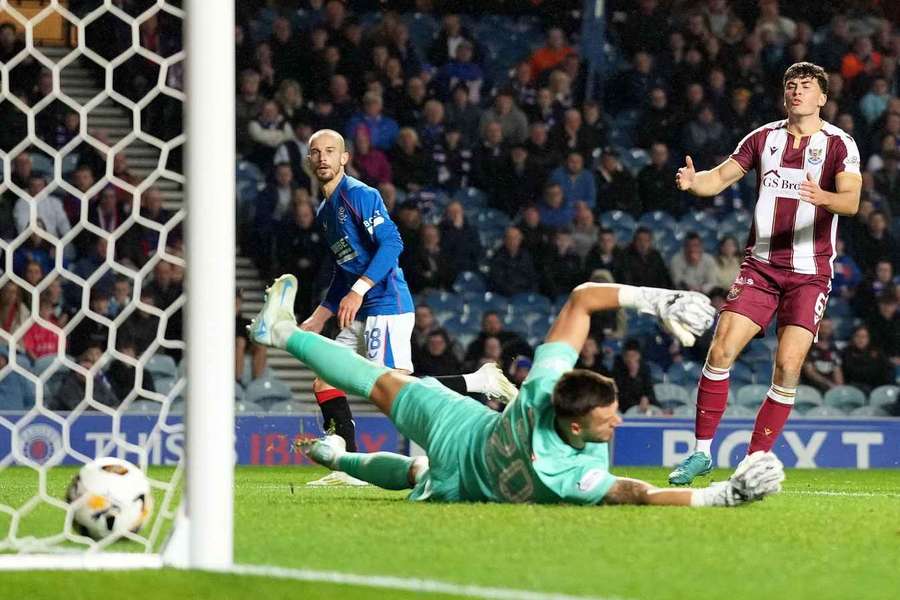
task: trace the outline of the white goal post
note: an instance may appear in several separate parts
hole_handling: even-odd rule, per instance
[[[15,373],[35,386],[35,406],[14,419],[0,414],[0,427],[9,431],[9,453],[0,453],[0,488],[10,467],[36,471],[34,496],[19,507],[6,506],[0,497],[0,516],[10,525],[0,532],[0,570],[41,569],[127,569],[172,566],[225,571],[233,565],[234,400],[235,238],[235,60],[233,0],[184,0],[183,5],[154,0],[141,15],[128,15],[112,0],[99,0],[91,12],[76,17],[61,0],[49,0],[37,14],[25,16],[14,1],[0,0],[0,13],[26,35],[24,51],[0,67],[3,73],[3,99],[27,117],[27,136],[9,152],[1,150],[3,192],[11,191],[29,203],[30,226],[12,241],[0,240],[0,286],[10,282],[32,293],[29,322],[12,333],[0,331],[0,346],[9,346],[9,366],[0,371],[0,377]],[[115,543],[94,542],[72,530],[72,508],[48,486],[48,472],[64,459],[82,462],[95,458],[68,446],[75,422],[91,409],[112,423],[109,442],[97,445],[98,454],[127,453],[146,470],[154,435],[177,430],[164,422],[178,396],[185,397],[183,457],[170,482],[150,482],[164,497],[156,517],[140,535],[128,533],[122,537],[140,544],[142,552],[117,552]],[[54,265],[47,284],[30,285],[11,270],[12,254],[37,227],[37,204],[53,191],[77,197],[81,205],[78,227],[111,242],[104,265],[110,275],[131,277],[135,285],[131,302],[116,318],[98,317],[87,308],[90,288],[100,276],[78,279],[62,266],[64,248],[75,240],[77,231],[44,240],[54,248]],[[15,349],[28,325],[37,323],[62,337],[70,333],[85,313],[109,328],[109,349],[88,369],[65,355],[65,341],[60,341],[57,358],[44,375],[17,362]],[[137,208],[120,227],[137,224],[156,231],[160,240],[150,261],[136,270],[116,263],[113,248],[122,236],[88,223],[87,201],[110,182],[128,193]],[[165,392],[137,391],[153,350],[182,347],[160,339],[170,316],[184,306],[184,379]],[[69,324],[58,326],[36,316],[39,295],[47,289],[51,274],[82,285],[81,308]],[[139,302],[141,283],[161,260],[185,267],[184,296],[163,310]],[[167,142],[141,130],[142,112],[161,92],[184,103],[184,132]],[[159,318],[158,337],[147,353],[136,358],[123,355],[116,346],[116,329],[139,308]],[[114,359],[135,368],[135,389],[116,409],[91,399],[94,376]],[[184,206],[163,226],[140,216],[141,197],[161,176],[184,186]],[[82,192],[64,179],[65,155],[84,141],[99,151],[106,161],[106,176]],[[121,56],[107,61],[86,44],[86,27],[111,14],[131,30],[131,48]],[[35,115],[58,100],[81,117],[76,137],[55,149],[37,136]],[[185,48],[165,58],[141,46],[141,23],[162,13],[181,20]],[[158,66],[159,77],[141,99],[128,99],[115,90],[114,71],[127,61],[125,55],[142,57]],[[10,72],[28,58],[52,74],[53,91],[30,107],[10,90]],[[67,415],[49,410],[46,385],[58,369],[68,369],[83,376],[88,397]],[[81,57],[91,60],[106,73],[101,92],[83,103],[75,100],[61,87],[62,72]],[[158,151],[158,164],[142,182],[133,185],[114,176],[113,158],[136,140]],[[48,190],[33,195],[11,181],[13,158],[31,149],[51,158]],[[57,428],[61,449],[46,462],[36,462],[20,450],[22,423],[44,421]],[[132,118],[132,132],[114,141],[96,138],[86,125],[93,109],[112,99]],[[50,16],[62,18],[71,30],[72,50],[56,63],[42,53],[34,31]],[[45,537],[15,536],[21,517],[41,505],[66,512],[64,531]],[[149,436],[136,444],[120,432],[120,418],[133,403],[155,401],[160,416]],[[164,240],[184,221],[184,259],[168,253]],[[185,144],[184,176],[169,170],[167,164],[172,149]],[[184,90],[170,87],[168,76],[173,67],[184,70]],[[182,503],[176,518],[173,502],[182,472],[185,476]],[[166,544],[161,538],[161,517],[176,520]]]

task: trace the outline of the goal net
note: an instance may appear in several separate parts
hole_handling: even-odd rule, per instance
[[[0,568],[45,565],[151,566],[157,564],[169,538],[180,540],[171,552],[181,564],[225,566],[231,562],[231,496],[233,441],[233,338],[228,337],[234,316],[233,152],[233,58],[233,8],[224,6],[192,23],[190,2],[154,0],[0,1],[0,130],[2,179],[0,213]],[[66,489],[79,467],[99,457],[119,457],[138,465],[150,480],[155,509],[143,528],[92,540],[73,521],[77,503],[66,503]],[[216,495],[212,508],[204,495]]]

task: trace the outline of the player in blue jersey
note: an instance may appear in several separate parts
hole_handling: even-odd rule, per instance
[[[300,326],[301,330],[319,333],[330,318],[336,315],[341,331],[334,340],[379,365],[407,373],[413,372],[410,341],[414,322],[414,304],[398,260],[403,248],[403,243],[378,191],[344,172],[350,157],[341,134],[324,128],[310,137],[308,161],[322,191],[322,200],[316,219],[332,252],[335,263],[333,278],[323,301]],[[352,452],[356,450],[354,425],[346,393],[317,378],[314,383],[314,392],[327,428],[333,427]],[[482,392],[502,397],[508,384],[494,365],[474,373],[449,379],[457,391]],[[361,484],[340,472],[316,483],[323,484]]]
[[[576,288],[560,312],[543,345],[537,349],[533,367],[518,396],[500,414],[445,387],[432,378],[416,379],[363,360],[342,346],[297,327],[291,309],[297,280],[291,275],[283,275],[269,289],[265,305],[250,327],[251,338],[259,344],[282,348],[309,365],[320,376],[335,385],[369,398],[396,426],[403,435],[421,445],[428,456],[415,458],[387,452],[368,454],[348,451],[340,437],[332,435],[302,445],[314,461],[387,489],[412,489],[411,500],[516,502],[594,504],[642,504],[696,506],[734,506],[779,492],[784,468],[772,452],[758,452],[747,457],[728,480],[699,489],[660,489],[639,480],[613,476],[609,469],[608,442],[620,422],[615,382],[590,371],[572,369],[589,331],[591,315],[597,311],[625,307],[653,315],[686,346],[712,325],[714,311],[705,296],[696,293],[589,283]]]

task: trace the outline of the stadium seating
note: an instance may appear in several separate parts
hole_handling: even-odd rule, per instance
[[[885,407],[896,403],[900,397],[900,387],[892,385],[886,385],[875,388],[871,393],[869,397],[869,404],[874,406]]]
[[[466,299],[465,306],[465,310],[479,316],[488,311],[494,311],[502,315],[506,314],[509,310],[510,306],[510,301],[504,296],[490,292],[474,295],[470,298]]]
[[[469,271],[465,271],[458,274],[452,286],[453,291],[459,294],[469,292],[484,293],[488,290],[485,282],[481,275],[477,273]]]
[[[691,405],[682,405],[673,408],[672,413],[673,417],[689,418],[693,418],[696,413],[696,407]]]
[[[653,211],[642,214],[638,221],[638,225],[647,227],[654,231],[654,232],[662,228],[674,230],[677,222],[670,213],[663,211]]]
[[[137,399],[128,407],[126,412],[130,413],[153,414],[159,413],[162,405],[160,402],[142,399]]]
[[[241,384],[235,381],[234,392],[234,398],[235,402],[239,402],[244,400],[245,395],[245,391]]]
[[[658,383],[653,385],[654,393],[658,402],[664,406],[669,403],[692,404],[692,401],[686,390],[682,386],[670,383]]]
[[[552,306],[549,299],[541,294],[531,293],[517,294],[510,298],[510,302],[516,311],[521,311],[526,308],[528,312],[533,312],[540,311],[548,314],[552,311]]]
[[[245,397],[245,401],[254,403],[266,409],[277,402],[285,400],[290,400],[292,396],[290,390],[284,383],[277,379],[271,378],[260,378],[250,383],[247,387]]]
[[[264,412],[263,408],[255,403],[250,401],[244,400],[240,400],[235,405],[235,412],[239,414],[242,413],[257,413]]]
[[[762,403],[769,389],[769,385],[755,384],[742,386],[738,391],[735,398],[736,404],[743,406],[748,406],[757,407]]]
[[[631,417],[637,416],[638,417],[654,417],[663,415],[663,411],[658,407],[651,405],[649,408],[647,413],[640,413],[640,405],[635,405],[630,407],[626,410],[624,414]]]
[[[268,410],[269,414],[298,414],[304,412],[304,408],[301,402],[293,400],[286,400],[273,403]]]
[[[701,364],[694,362],[689,361],[685,362],[675,363],[666,371],[667,382],[682,385],[695,385],[700,378]]]
[[[747,406],[737,404],[727,405],[723,417],[724,419],[737,418],[752,418],[756,416],[756,411]]]
[[[452,312],[455,314],[463,313],[465,302],[459,294],[447,292],[430,293],[425,299],[426,304],[435,312]]]
[[[838,408],[831,406],[818,406],[809,410],[804,416],[812,418],[828,417],[826,418],[835,417],[842,417],[846,416],[846,413]]]
[[[31,366],[31,371],[37,375],[41,374],[50,367],[57,361],[57,355],[53,354],[49,355],[45,355],[37,358]],[[22,355],[17,355],[17,361],[21,361],[23,357]]]
[[[177,368],[174,360],[170,355],[160,353],[152,356],[146,363],[145,368],[153,375],[154,379],[159,378],[169,378],[173,379],[177,378]]]
[[[480,328],[480,319],[476,318],[470,314],[459,314],[441,323],[451,336],[455,337],[462,334],[468,333],[476,335]]]
[[[656,362],[652,361],[646,361],[646,364],[650,372],[651,379],[653,383],[661,383],[665,382],[665,372]],[[605,347],[608,340],[604,340],[604,349]]]
[[[891,415],[881,406],[866,405],[858,407],[849,412],[851,416],[860,417],[887,417]]]
[[[732,367],[730,374],[730,382],[732,386],[743,386],[753,384],[753,373],[751,368],[747,365],[741,362],[737,362]]]
[[[824,400],[821,393],[814,387],[807,385],[798,385],[795,400],[795,410],[798,410],[801,414],[805,414],[809,410],[814,407],[823,405]]]
[[[824,405],[837,408],[845,412],[866,404],[866,397],[864,393],[857,388],[849,386],[837,386],[827,391],[824,396]]]

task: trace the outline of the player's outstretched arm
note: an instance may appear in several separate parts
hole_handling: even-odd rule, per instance
[[[729,158],[711,170],[696,172],[690,156],[685,156],[685,167],[678,169],[675,182],[679,190],[686,191],[696,196],[705,197],[715,196],[743,177],[745,172],[735,160]]]
[[[707,488],[683,489],[657,488],[646,482],[628,478],[618,478],[605,495],[603,500],[604,504],[656,505],[706,507],[731,507],[758,500],[781,491],[781,484],[785,478],[782,464],[773,453],[759,451],[745,458],[727,481],[715,483]]]
[[[594,312],[619,308],[628,308],[657,317],[665,329],[673,335],[685,346],[692,346],[696,337],[702,335],[712,324],[716,312],[705,296],[696,292],[675,291],[653,288],[611,284],[585,283],[575,288],[559,314],[546,338],[546,342],[565,342],[580,352],[590,328],[590,316]]]

